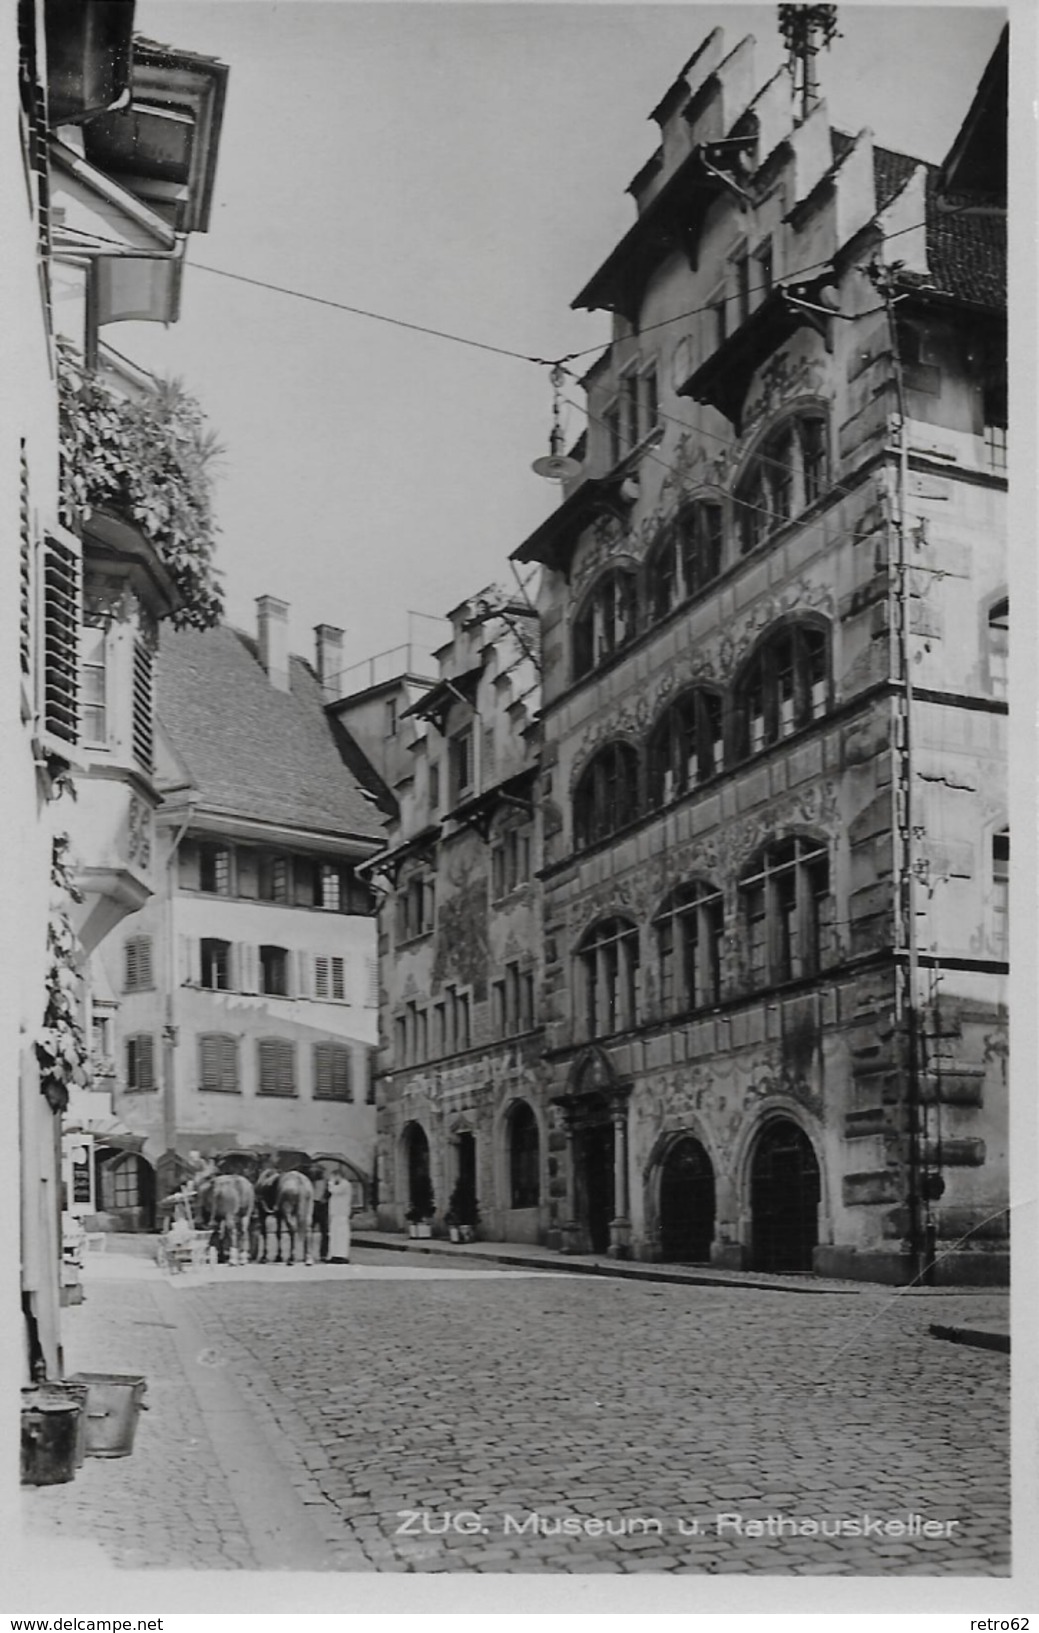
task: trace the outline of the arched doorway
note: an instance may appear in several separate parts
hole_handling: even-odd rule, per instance
[[[666,1261],[685,1263],[708,1263],[715,1229],[715,1188],[713,1168],[706,1150],[700,1141],[691,1135],[686,1135],[675,1142],[665,1155],[660,1176],[660,1213],[661,1257]]]
[[[408,1208],[424,1210],[427,1206],[432,1213],[431,1197],[430,1156],[428,1138],[420,1125],[413,1123],[408,1126],[405,1135],[405,1144],[408,1196]]]
[[[600,1254],[607,1253],[611,1244],[610,1225],[615,1213],[614,1182],[614,1129],[608,1103],[602,1095],[591,1095],[584,1103],[574,1137],[576,1165],[575,1182],[578,1221],[583,1227],[590,1252]]]
[[[812,1145],[801,1128],[789,1118],[777,1118],[766,1125],[759,1137],[752,1158],[750,1181],[753,1269],[781,1273],[802,1273],[812,1271],[814,1250],[818,1242],[818,1209],[821,1193],[820,1172]]]
[[[101,1211],[114,1217],[116,1229],[127,1231],[149,1231],[155,1228],[155,1174],[149,1162],[138,1154],[103,1146],[95,1151],[96,1175],[96,1191]]]

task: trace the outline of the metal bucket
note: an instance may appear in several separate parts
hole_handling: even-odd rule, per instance
[[[34,1386],[34,1391],[45,1398],[75,1403],[79,1409],[75,1455],[75,1464],[77,1468],[82,1466],[86,1455],[87,1385],[69,1380],[58,1380],[54,1381],[44,1381]]]
[[[77,1463],[77,1447],[83,1420],[83,1403],[71,1395],[45,1392],[40,1389],[23,1390],[21,1414],[21,1484],[36,1486],[67,1482],[73,1479]]]
[[[148,1408],[142,1400],[147,1386],[145,1378],[137,1375],[84,1373],[76,1373],[68,1382],[86,1386],[86,1455],[96,1457],[116,1457],[129,1455],[132,1451],[139,1412]]]

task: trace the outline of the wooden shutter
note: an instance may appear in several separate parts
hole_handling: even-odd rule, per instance
[[[332,957],[330,961],[331,967],[331,996],[334,1000],[345,1001],[345,960],[340,957]]]
[[[350,1049],[347,1045],[332,1043],[319,1043],[314,1046],[314,1100],[352,1101]]]
[[[295,1053],[293,1044],[285,1039],[267,1038],[259,1040],[258,1048],[259,1068],[259,1090],[260,1094],[291,1096],[296,1093],[295,1080]]]
[[[378,1008],[379,999],[378,964],[377,959],[368,959],[367,964],[367,978],[366,1007]]]
[[[79,641],[81,609],[80,558],[76,548],[53,537],[47,537],[44,556],[43,723],[46,731],[68,743],[75,743],[78,735]]]
[[[19,631],[20,661],[22,673],[28,678],[32,672],[32,599],[33,537],[28,466],[24,437],[20,442],[20,479],[19,483],[20,515],[20,586]]]
[[[315,996],[320,999],[328,999],[330,992],[330,979],[329,958],[325,956],[316,956],[314,962],[314,988]]]
[[[124,945],[125,960],[124,981],[124,991],[132,991],[137,990],[139,986],[139,978],[138,941],[134,938],[128,938]]]
[[[132,746],[134,757],[144,770],[151,772],[153,768],[154,738],[153,658],[151,652],[138,640],[134,645],[133,654],[132,720]]]

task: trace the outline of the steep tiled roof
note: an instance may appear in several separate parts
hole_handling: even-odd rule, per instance
[[[1005,223],[1001,218],[955,213],[955,198],[948,201],[953,208],[939,210],[937,197],[940,172],[937,166],[926,164],[927,251],[931,285],[938,291],[970,303],[999,308],[1006,305],[1006,244]],[[874,146],[874,169],[878,209],[888,203],[922,162],[902,153]]]
[[[342,759],[324,711],[320,686],[308,665],[297,656],[290,659],[290,692],[272,686],[256,655],[255,642],[227,625],[206,631],[163,629],[158,666],[158,714],[174,748],[187,765],[203,806],[272,823],[381,840],[383,832],[379,811],[360,792],[362,784]]]

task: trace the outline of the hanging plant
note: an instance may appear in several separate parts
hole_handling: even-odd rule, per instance
[[[86,370],[72,346],[58,343],[58,381],[62,523],[73,529],[95,509],[111,510],[136,526],[155,548],[183,598],[183,606],[171,616],[173,625],[207,628],[219,622],[224,605],[214,560],[217,532],[212,505],[213,467],[223,451],[206,422],[201,408],[177,380],[165,380],[136,400],[122,395],[98,375]]]
[[[70,1084],[83,1085],[89,1081],[88,1056],[83,1028],[80,1022],[80,978],[76,958],[76,940],[68,912],[69,903],[82,901],[82,896],[75,883],[69,857],[69,837],[64,834],[55,836],[53,843],[51,877],[53,891],[48,930],[48,965],[45,985],[46,1004],[42,1028],[36,1040],[35,1050],[41,1073],[41,1090],[54,1112],[64,1112],[68,1104]]]

